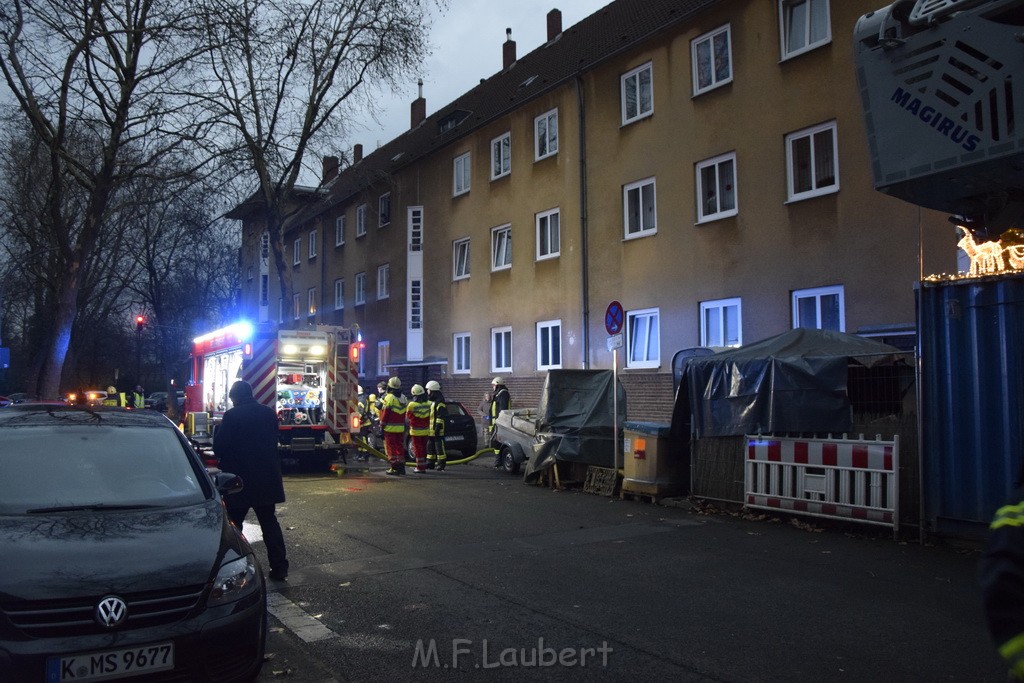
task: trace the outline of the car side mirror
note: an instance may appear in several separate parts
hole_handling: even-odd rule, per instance
[[[241,477],[227,472],[218,472],[213,475],[215,485],[218,491],[223,495],[235,494],[241,491],[244,487],[244,483]]]

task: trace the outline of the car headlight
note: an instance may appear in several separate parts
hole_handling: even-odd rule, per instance
[[[207,604],[211,606],[229,603],[240,599],[256,591],[258,570],[252,554],[247,556],[228,562],[221,566],[215,579]]]

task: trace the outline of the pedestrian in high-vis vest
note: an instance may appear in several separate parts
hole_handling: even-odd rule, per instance
[[[411,451],[416,462],[415,473],[423,473],[427,471],[427,443],[430,433],[430,422],[431,404],[427,399],[424,387],[418,384],[414,384],[410,391],[412,397],[407,406],[406,416],[409,429]]]
[[[434,379],[426,383],[427,396],[431,406],[430,421],[430,434],[427,444],[427,468],[439,471],[444,471],[447,463],[446,451],[444,442],[445,420],[447,416],[447,410],[444,397],[442,393],[440,384]]]
[[[384,440],[385,452],[391,467],[384,473],[391,476],[400,476],[405,474],[405,455],[404,440],[406,425],[407,401],[401,394],[401,383],[398,377],[391,377],[387,383],[387,389],[382,402],[380,422]]]
[[[979,564],[979,579],[982,591],[984,611],[989,631],[1009,670],[1009,681],[1024,681],[1024,492],[1019,488],[1011,503],[998,509],[991,523],[988,541]]]
[[[494,467],[498,468],[502,467],[502,460],[500,452],[500,447],[495,438],[495,428],[498,415],[502,410],[506,410],[511,408],[511,403],[510,394],[506,386],[502,377],[494,377],[492,381],[492,398],[489,411],[490,417],[489,427],[490,447],[495,450],[495,458]]]

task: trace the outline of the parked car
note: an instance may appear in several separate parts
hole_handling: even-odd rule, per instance
[[[4,407],[11,404],[11,401],[8,396],[0,395],[0,407]]]
[[[475,419],[461,402],[446,401],[447,415],[445,422],[445,434],[444,438],[446,451],[452,459],[450,454],[453,450],[465,458],[477,452],[478,433]],[[407,433],[406,438],[406,451],[409,461],[413,460],[409,445],[409,438]],[[383,450],[383,443],[380,448]]]
[[[241,479],[228,473],[210,474],[183,436],[165,416],[149,411],[125,411],[118,408],[24,404],[0,410],[0,541],[5,554],[0,578],[0,681],[89,680],[138,675],[165,680],[254,680],[264,659],[266,631],[266,587],[261,568],[250,546],[228,519],[221,497],[241,489]]]
[[[102,405],[103,401],[107,396],[106,390],[90,390],[68,393],[63,400],[69,404],[76,405],[84,405],[95,406]]]
[[[161,412],[167,411],[167,402],[168,392],[164,391],[157,392],[152,392],[149,396],[145,398],[145,407]],[[183,391],[177,391],[177,404],[179,409],[183,406],[185,396]]]
[[[28,393],[22,392],[15,392],[7,395],[8,400],[13,404],[15,404],[27,401],[34,400],[36,397]]]

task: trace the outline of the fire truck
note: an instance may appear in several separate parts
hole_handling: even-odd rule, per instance
[[[319,325],[314,328],[295,330],[277,330],[267,326],[256,327],[247,323],[236,323],[193,339],[191,380],[186,389],[186,432],[192,436],[204,432],[203,421],[209,421],[208,433],[212,434],[226,410],[230,408],[228,393],[235,380],[250,382],[256,401],[275,409],[279,422],[279,450],[284,465],[300,465],[326,468],[352,447],[352,432],[358,431],[357,376],[361,342],[356,331],[347,328]]]

